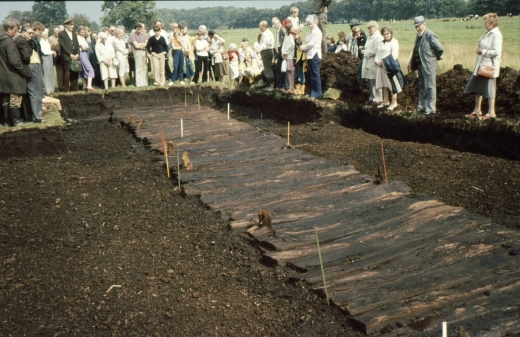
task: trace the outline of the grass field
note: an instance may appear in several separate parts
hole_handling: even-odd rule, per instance
[[[427,20],[427,27],[434,31],[438,36],[445,49],[443,61],[439,62],[438,74],[453,68],[454,64],[463,64],[465,68],[472,70],[475,64],[476,58],[475,52],[480,37],[485,34],[484,21],[480,19],[466,22],[454,19]],[[500,18],[500,27],[504,40],[502,54],[502,67],[508,66],[520,71],[520,17],[516,16],[512,18]],[[391,24],[387,21],[378,22],[380,27],[389,26],[393,29],[395,38],[400,42],[399,60],[402,66],[407,64],[412,50],[416,35],[416,31],[411,20],[407,21],[401,21]],[[259,33],[259,29],[241,29],[237,30],[226,30],[220,31],[226,41],[226,47],[231,43],[239,44],[243,37],[248,37],[251,47]],[[337,32],[342,31],[349,32],[350,28],[347,24],[329,24],[327,28],[327,34],[332,34],[337,41]],[[305,27],[301,30],[305,36],[309,29]],[[366,26],[361,23],[360,28],[367,32]],[[272,32],[276,31],[271,27]],[[190,35],[195,33],[190,31]]]

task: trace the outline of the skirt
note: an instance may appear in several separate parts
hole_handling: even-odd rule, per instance
[[[237,62],[231,62],[229,63],[230,77],[232,80],[238,78],[239,76],[239,63]]]
[[[80,54],[80,61],[83,69],[81,73],[80,74],[80,78],[86,79],[89,78],[93,78],[95,77],[95,73],[93,68],[89,60],[89,57],[87,51],[81,51]]]
[[[213,71],[215,78],[215,79],[219,79],[224,75],[227,73],[224,68],[224,63],[222,62],[218,63],[215,63],[213,66]]]
[[[464,91],[464,94],[476,94],[481,95],[487,99],[495,99],[496,91],[496,78],[491,79],[489,78],[477,75],[472,75]]]
[[[129,65],[127,56],[123,54],[120,52],[116,52],[116,59],[117,59],[119,63],[118,68],[118,75],[120,76],[124,76],[129,73]]]
[[[382,88],[384,87],[389,88],[390,92],[392,89],[392,85],[388,76],[386,72],[386,70],[383,63],[382,67],[376,66],[375,88],[377,89]]]

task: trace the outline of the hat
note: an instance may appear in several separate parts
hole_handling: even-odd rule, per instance
[[[282,26],[285,27],[286,27],[292,24],[291,20],[287,19],[284,19],[282,23]]]
[[[209,30],[208,35],[213,35],[216,33],[212,30]]]
[[[67,19],[64,23],[64,25],[72,24],[75,22],[71,19]]]
[[[426,22],[425,18],[423,17],[425,16],[418,16],[414,18],[414,26],[417,26],[422,24]]]

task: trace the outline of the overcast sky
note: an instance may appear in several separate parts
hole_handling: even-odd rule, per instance
[[[245,1],[156,1],[156,9],[190,9],[200,7],[213,7],[222,6],[267,8],[274,9],[297,2],[297,0],[285,1],[287,0],[275,0],[277,1],[267,0],[258,1],[252,0]],[[70,16],[76,13],[81,14],[86,14],[90,20],[96,21],[100,24],[100,19],[103,14],[101,10],[102,1],[67,1],[67,12]],[[30,11],[35,1],[0,1],[1,12],[1,16],[0,20],[3,20],[8,13],[14,10],[25,11]]]

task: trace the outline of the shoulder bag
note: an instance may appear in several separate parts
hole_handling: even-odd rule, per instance
[[[83,70],[82,67],[81,62],[78,60],[71,60],[68,67],[70,71],[75,72],[81,72]]]
[[[494,66],[494,61],[492,57],[491,59],[493,66],[491,67],[483,65],[482,62],[483,61],[485,56],[487,53],[487,51],[486,51],[481,60],[477,73],[477,75],[485,77],[492,79],[494,78],[495,71]]]

